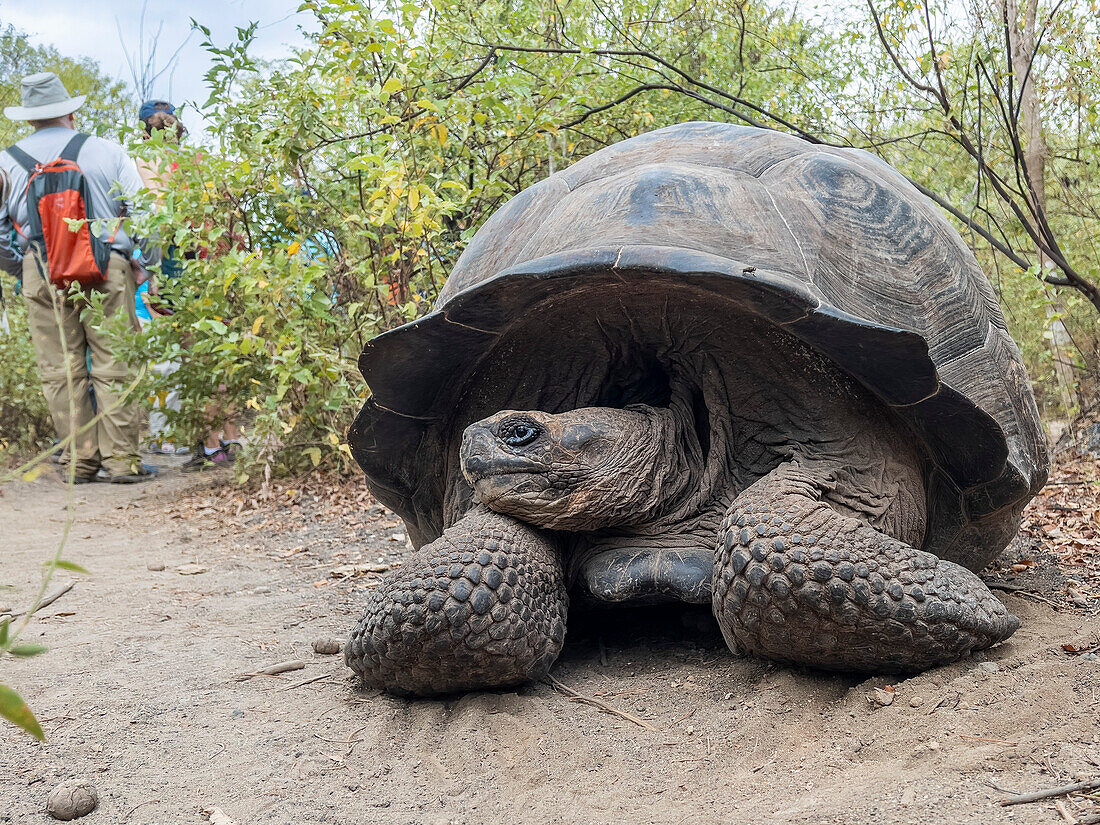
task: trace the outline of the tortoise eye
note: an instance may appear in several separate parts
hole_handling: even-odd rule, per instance
[[[506,444],[512,447],[519,447],[524,446],[536,440],[542,432],[542,428],[537,424],[529,420],[508,421],[500,427],[499,438]]]

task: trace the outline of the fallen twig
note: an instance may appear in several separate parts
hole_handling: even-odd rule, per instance
[[[983,782],[990,787],[1000,792],[1015,795],[1019,794],[1019,791],[1006,788],[1000,785],[991,779],[987,777]]]
[[[238,674],[235,681],[245,681],[257,676],[275,676],[284,673],[304,669],[306,662],[299,660],[292,660],[272,665],[255,672]]]
[[[355,746],[358,742],[357,736],[370,725],[364,725],[355,731],[348,737],[347,746],[343,759],[347,759],[351,754]]]
[[[75,583],[69,582],[61,587],[53,593],[43,598],[39,604],[31,611],[32,614],[48,606],[72,589]],[[25,615],[27,611],[17,611],[19,612],[0,614],[0,617],[5,616],[9,616],[13,619]]]
[[[1017,593],[1027,591],[1027,588],[1021,586],[994,580],[983,579],[982,580],[990,590],[998,590],[1013,593]]]
[[[1077,823],[1077,819],[1072,815],[1070,813],[1062,800],[1056,800],[1054,804],[1057,811],[1062,816],[1063,820],[1071,825],[1075,825]]]
[[[287,686],[281,689],[283,691],[291,690],[300,687],[325,679],[330,678],[331,674],[324,674],[322,675]]]
[[[160,802],[158,798],[140,803],[132,808],[127,812],[123,818],[123,822],[127,819],[138,809],[143,806]]]
[[[959,737],[966,740],[1012,745],[1017,745],[1017,742],[1004,740],[1000,739],[965,735],[959,734]]]
[[[657,732],[657,728],[644,720],[613,707],[592,697],[585,696],[568,687],[548,673],[547,679],[553,687],[573,700],[584,703],[625,719],[641,727]]]
[[[1028,803],[1054,797],[1066,795],[1079,791],[1088,791],[1100,788],[1100,778],[1071,784],[1045,790],[1022,794],[1002,800],[1000,804],[1006,806]]]
[[[984,580],[984,582],[990,590],[998,590],[1015,594],[1022,597],[1031,598],[1045,603],[1057,609],[1064,606],[1045,597],[1035,591],[1016,585],[1001,582]]]

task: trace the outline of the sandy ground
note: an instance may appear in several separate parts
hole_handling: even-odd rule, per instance
[[[1051,801],[1005,808],[997,803],[1007,795],[1100,776],[1100,663],[1062,650],[1100,642],[1100,616],[1006,593],[1003,598],[1024,624],[1008,644],[960,663],[896,683],[893,704],[881,708],[871,698],[889,679],[856,680],[741,659],[727,652],[706,611],[622,611],[573,616],[567,646],[553,674],[563,685],[644,721],[645,727],[578,701],[547,684],[436,701],[406,701],[355,689],[340,657],[315,655],[312,640],[345,635],[377,573],[407,552],[400,522],[369,502],[339,517],[310,495],[288,493],[275,521],[243,502],[231,513],[218,503],[225,477],[185,477],[170,467],[156,483],[134,487],[95,485],[76,488],[77,514],[66,556],[91,570],[72,590],[37,616],[25,638],[50,647],[37,659],[0,661],[0,678],[29,700],[49,738],[42,745],[8,725],[0,726],[0,823],[44,823],[46,794],[62,779],[88,778],[102,799],[86,823],[202,823],[215,806],[237,823],[719,823],[1053,823],[1066,821]],[[0,597],[18,608],[28,601],[64,526],[66,490],[55,478],[5,485],[0,496],[0,580],[17,586]],[[237,681],[235,676],[293,658],[306,661],[302,671]],[[1100,801],[1072,796],[1062,801],[1070,818],[1100,813]]]

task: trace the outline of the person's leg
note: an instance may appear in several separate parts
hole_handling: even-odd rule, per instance
[[[102,286],[104,318],[101,328],[87,311],[83,318],[84,329],[93,360],[92,380],[101,414],[96,430],[104,467],[113,476],[127,476],[141,473],[141,464],[138,451],[141,411],[131,394],[125,397],[132,375],[128,363],[115,357],[108,331],[111,319],[118,313],[124,313],[129,327],[135,331],[138,327],[134,309],[134,285],[129,265],[122,255],[112,252],[106,283]]]
[[[223,441],[229,444],[235,444],[239,445],[242,443],[243,433],[239,426],[233,420],[228,420],[224,423],[222,433]],[[232,414],[232,409],[229,413]]]
[[[86,361],[86,342],[84,330],[79,317],[79,308],[66,298],[65,294],[49,283],[47,266],[30,250],[23,261],[23,291],[32,341],[44,394],[59,438],[65,443],[75,431],[75,449],[65,448],[65,455],[75,462],[75,473],[78,478],[91,479],[101,464],[89,390],[89,377]]]

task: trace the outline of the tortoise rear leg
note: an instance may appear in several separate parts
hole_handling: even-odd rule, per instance
[[[819,498],[826,478],[796,461],[784,464],[743,491],[731,505],[719,533],[714,572],[713,609],[730,648],[770,659],[836,670],[875,672],[914,671],[955,660],[1005,640],[1020,626],[975,574],[965,568],[909,546],[853,518],[839,514]]]
[[[477,508],[392,572],[370,594],[364,614],[352,632],[345,653],[346,662],[367,684],[397,694],[427,695],[514,685],[546,674],[558,655],[564,640],[568,604],[560,555],[547,533],[532,528],[512,518]]]

